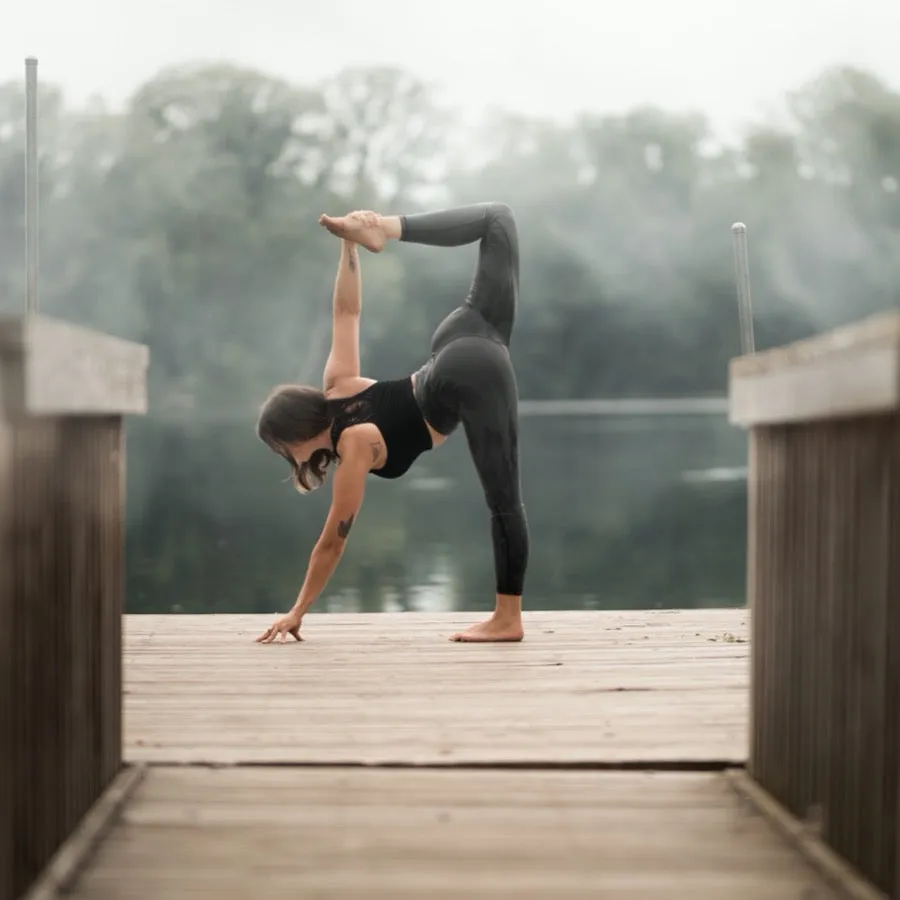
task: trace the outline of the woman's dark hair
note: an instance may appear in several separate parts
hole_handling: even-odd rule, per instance
[[[260,439],[289,463],[292,471],[292,480],[297,490],[303,493],[313,490],[323,484],[328,466],[337,458],[337,454],[331,449],[317,449],[306,463],[298,464],[290,451],[291,444],[313,439],[331,426],[335,413],[341,404],[328,401],[322,391],[313,387],[300,385],[282,385],[275,388],[262,406],[257,425],[257,433]]]

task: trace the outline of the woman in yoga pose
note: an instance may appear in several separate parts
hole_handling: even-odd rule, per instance
[[[530,540],[521,494],[518,458],[517,384],[508,349],[516,311],[519,273],[518,236],[512,209],[501,203],[483,203],[435,212],[395,216],[358,211],[343,217],[320,216],[320,224],[343,241],[333,297],[333,339],[324,372],[324,390],[294,384],[277,387],[262,407],[258,424],[259,437],[290,464],[297,489],[307,491],[321,485],[331,462],[338,462],[333,479],[333,502],[322,533],[312,552],[306,578],[293,608],[256,639],[261,642],[284,641],[289,634],[299,641],[302,618],[334,572],[361,506],[367,475],[400,478],[420,454],[441,444],[461,422],[490,513],[496,580],[496,607],[490,619],[453,636],[451,640],[470,642],[518,641],[523,638],[521,603]],[[438,327],[432,338],[430,359],[416,373],[396,380],[374,381],[360,376],[359,345],[361,286],[357,245],[379,253],[390,240],[446,247],[480,243],[475,275],[467,297]]]

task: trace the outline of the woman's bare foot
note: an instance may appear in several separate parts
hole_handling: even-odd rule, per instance
[[[449,640],[457,642],[517,642],[522,640],[524,636],[524,631],[521,618],[521,597],[510,595],[498,595],[496,607],[492,617],[486,621],[475,625],[464,631],[453,635]]]
[[[383,226],[381,217],[375,213],[367,212],[354,212],[342,217],[334,217],[324,214],[320,216],[319,223],[333,234],[345,240],[354,242],[374,253],[379,253],[384,247],[389,237],[387,229]]]
[[[521,622],[507,622],[494,617],[486,621],[475,625],[462,632],[453,635],[450,640],[454,642],[518,642],[523,640],[524,630]]]

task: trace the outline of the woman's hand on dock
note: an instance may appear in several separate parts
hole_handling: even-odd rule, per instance
[[[280,618],[259,637],[256,640],[256,642],[267,643],[273,642],[280,637],[281,642],[286,641],[288,634],[292,635],[298,642],[303,640],[299,633],[302,619],[302,615],[293,610]]]

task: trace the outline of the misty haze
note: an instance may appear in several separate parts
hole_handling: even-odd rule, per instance
[[[521,237],[521,302],[511,349],[523,400],[724,397],[728,360],[741,352],[730,227],[737,220],[747,223],[758,350],[897,307],[900,252],[900,97],[876,71],[835,66],[806,81],[783,85],[783,113],[749,120],[738,138],[726,140],[702,114],[646,105],[615,113],[588,107],[563,121],[513,110],[477,120],[442,102],[437,88],[406,66],[346,64],[336,76],[297,81],[237,62],[196,63],[191,53],[114,102],[71,100],[41,60],[41,312],[150,345],[150,415],[128,422],[127,598],[130,611],[272,612],[290,607],[328,509],[330,487],[301,498],[290,488],[287,468],[254,435],[256,412],[272,385],[290,380],[319,384],[329,344],[337,242],[316,225],[319,214],[366,208],[391,213],[499,199],[516,209]],[[720,413],[599,415],[522,415],[522,480],[533,544],[524,604],[530,609],[737,606],[745,601],[746,437]],[[488,609],[494,604],[489,515],[462,435],[457,435],[396,483],[372,483],[344,559],[315,610]],[[397,378],[417,369],[427,357],[432,330],[468,291],[476,251],[409,247],[377,256],[363,253],[362,371],[372,378]],[[24,84],[0,83],[0,313],[18,313],[24,305]]]

